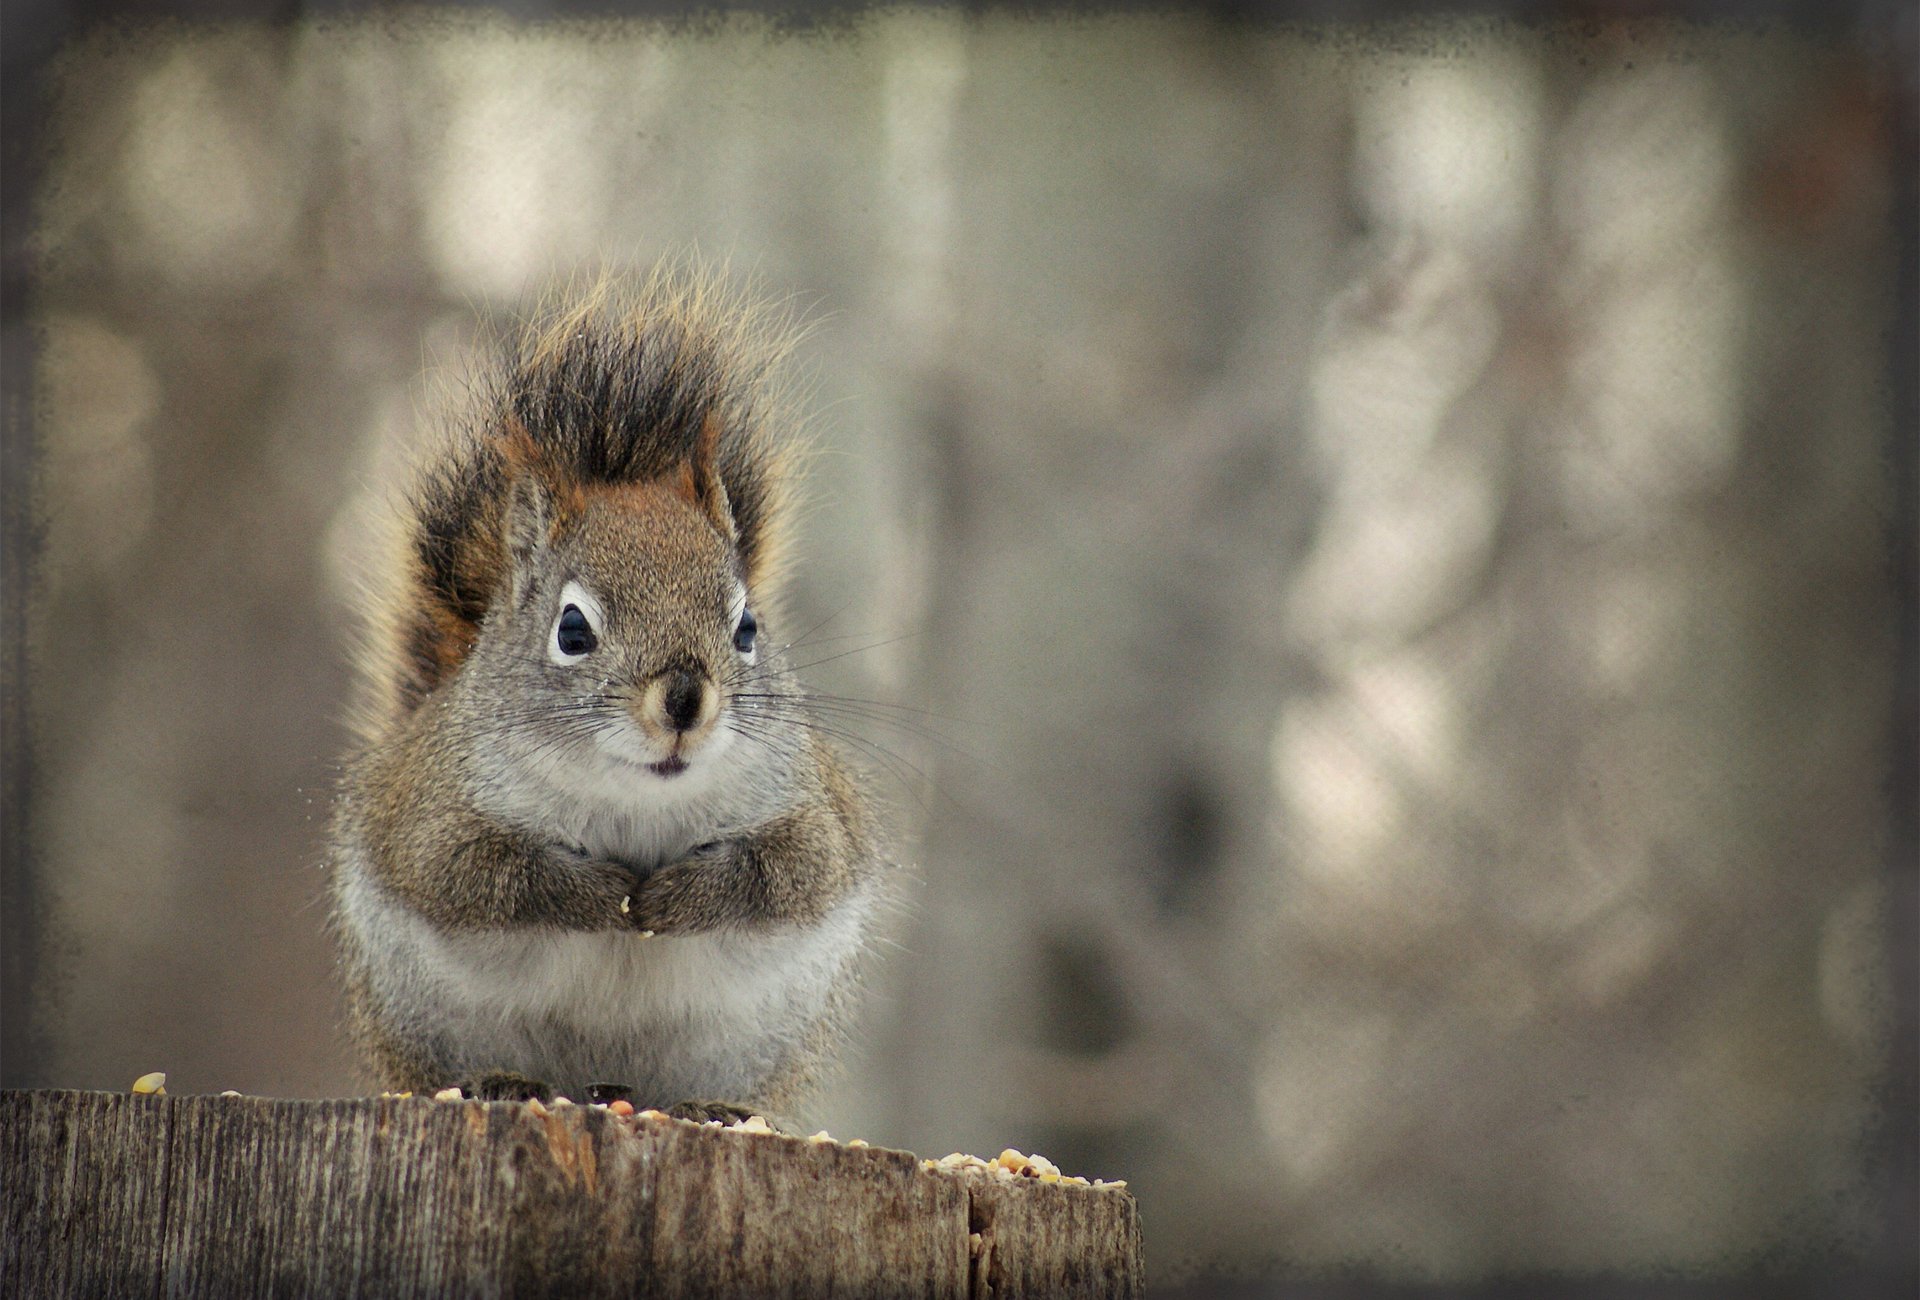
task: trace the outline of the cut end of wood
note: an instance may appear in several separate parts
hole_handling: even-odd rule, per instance
[[[426,1295],[475,1292],[575,1296],[647,1294],[1006,1296],[1135,1296],[1142,1288],[1140,1231],[1135,1201],[1119,1184],[1081,1185],[1035,1157],[927,1160],[888,1148],[788,1136],[754,1125],[690,1124],[651,1111],[618,1116],[606,1107],[390,1097],[330,1101],[38,1091],[0,1093],[0,1157],[5,1163],[0,1271],[29,1294],[84,1295],[158,1289],[205,1293]]]

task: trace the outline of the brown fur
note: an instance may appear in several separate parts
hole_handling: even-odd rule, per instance
[[[355,720],[363,739],[377,739],[463,664],[511,566],[502,540],[505,517],[516,480],[533,473],[555,500],[555,527],[581,512],[587,495],[666,481],[738,545],[747,580],[764,606],[776,605],[787,543],[785,533],[802,439],[791,411],[782,367],[798,335],[788,320],[766,307],[729,293],[705,273],[663,267],[636,290],[604,278],[576,299],[551,299],[500,341],[496,366],[475,382],[475,400],[444,444],[430,451],[407,495],[397,544],[407,558],[383,566],[380,584],[368,592],[368,618],[359,660],[362,699]]]
[[[461,431],[422,465],[402,511],[387,586],[373,590],[364,673],[363,749],[348,769],[334,828],[339,925],[355,1038],[384,1086],[419,1090],[541,1066],[582,1038],[607,1046],[608,1059],[646,1060],[611,1028],[539,1030],[536,1046],[499,1047],[483,1020],[457,1039],[408,945],[382,942],[423,920],[446,937],[504,931],[648,932],[647,943],[725,930],[760,935],[818,927],[841,903],[858,898],[854,927],[825,928],[836,962],[787,1021],[728,1028],[720,1054],[694,1055],[700,1077],[731,1077],[714,1060],[751,1061],[753,1096],[721,1101],[652,1097],[693,1107],[787,1109],[817,1075],[838,1039],[882,864],[867,803],[840,759],[819,736],[779,644],[750,645],[738,603],[772,621],[794,445],[769,370],[780,352],[754,315],[697,280],[666,274],[630,295],[603,282],[578,303],[549,305],[511,339]],[[626,783],[674,779],[669,760],[713,783],[671,815]],[[576,652],[553,632],[567,603],[596,607],[595,642]],[[465,968],[483,988],[491,956]],[[814,976],[798,965],[785,975],[795,989]]]

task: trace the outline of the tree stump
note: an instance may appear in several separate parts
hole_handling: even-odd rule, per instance
[[[1134,1296],[1143,1288],[1137,1206],[1125,1190],[935,1169],[909,1153],[636,1116],[624,1119],[600,1108],[383,1097],[320,1101],[29,1090],[1,1093],[0,1291],[8,1295],[335,1296]]]

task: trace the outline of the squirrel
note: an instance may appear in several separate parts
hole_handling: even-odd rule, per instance
[[[826,741],[773,629],[797,448],[774,382],[792,337],[704,273],[664,269],[635,286],[604,278],[583,294],[550,301],[508,335],[463,424],[417,467],[366,595],[357,750],[347,761],[329,842],[333,910],[352,1036],[382,1088],[419,1093],[454,1087],[486,1098],[627,1097],[687,1119],[788,1116],[832,1058],[888,886],[873,810],[852,768]]]

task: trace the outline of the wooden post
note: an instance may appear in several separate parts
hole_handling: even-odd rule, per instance
[[[384,1098],[318,1101],[34,1091],[0,1093],[0,1292],[9,1295],[316,1296],[1137,1296],[1143,1284],[1136,1204],[1126,1191],[932,1169],[909,1153],[609,1113],[606,1109]]]

